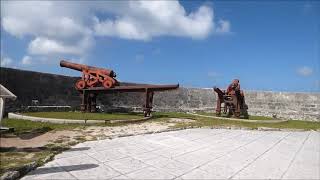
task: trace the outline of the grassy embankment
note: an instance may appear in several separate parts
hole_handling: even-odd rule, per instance
[[[275,128],[284,129],[288,129],[311,130],[319,130],[320,128],[320,122],[303,121],[297,120],[290,120],[286,122],[276,123],[265,123],[245,122],[233,121],[221,119],[217,119],[204,117],[195,116],[191,114],[181,113],[154,113],[154,120],[156,121],[160,121],[169,122],[170,117],[171,118],[183,118],[192,119],[195,121],[193,122],[186,123],[180,122],[182,123],[178,123],[173,127],[177,128],[190,127],[243,127],[253,129],[257,129],[260,127]],[[252,120],[272,120],[274,119],[270,117],[256,116],[250,116],[249,119]],[[214,114],[207,114],[209,113],[205,114],[210,116]],[[206,113],[201,113],[204,114]]]

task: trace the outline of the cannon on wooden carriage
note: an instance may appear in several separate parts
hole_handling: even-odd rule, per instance
[[[82,78],[76,82],[75,87],[79,92],[81,96],[81,103],[80,107],[82,112],[97,112],[97,107],[96,102],[98,94],[106,93],[123,92],[140,92],[145,93],[145,99],[143,107],[144,116],[151,116],[151,112],[152,108],[154,92],[163,91],[174,90],[179,88],[179,84],[169,85],[156,85],[148,84],[126,83],[119,82],[115,79],[116,73],[112,70],[100,68],[79,64],[61,60],[60,62],[60,66],[83,72],[82,73]]]
[[[83,72],[82,73],[82,78],[77,81],[74,87],[78,90],[82,90],[86,88],[93,87],[99,87],[101,86],[105,88],[111,88],[118,84],[118,81],[114,78],[116,77],[116,73],[112,70],[101,68],[94,67],[81,64],[74,63],[63,60],[60,61],[60,66]]]
[[[228,86],[227,90],[220,90],[219,88],[215,87],[214,86],[214,90],[217,94],[216,115],[217,116],[221,116],[221,109],[222,111],[223,109],[223,114],[225,114],[229,117],[232,116],[238,118],[242,115],[245,118],[249,118],[248,113],[247,111],[248,107],[245,102],[245,99],[244,94],[242,90],[240,90],[240,84],[238,79],[236,79]],[[222,109],[222,103],[224,105]]]

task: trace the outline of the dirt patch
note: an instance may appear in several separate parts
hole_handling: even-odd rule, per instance
[[[85,135],[88,140],[89,137],[94,138],[101,139],[109,137],[120,136],[130,135],[148,133],[153,132],[157,132],[169,129],[169,127],[174,125],[174,123],[170,123],[150,122],[144,122],[146,123],[136,124],[132,124],[125,126],[110,127],[92,126],[82,131]]]
[[[54,132],[48,132],[39,136],[29,139],[23,139],[19,137],[14,136],[10,137],[1,137],[0,139],[1,143],[1,147],[14,147],[18,148],[35,147],[40,147],[44,146],[49,143],[56,140],[61,138],[65,136],[70,137],[74,137],[80,134],[82,134],[81,133],[74,131],[56,131]]]
[[[188,123],[195,122],[195,120],[190,119],[176,118],[170,118],[169,121],[171,123]]]
[[[20,137],[14,136],[6,136],[0,138],[1,142],[1,147],[6,148],[6,147],[25,148],[41,147],[51,143],[56,143],[71,142],[101,139],[110,137],[121,136],[138,134],[163,131],[167,129],[171,126],[176,125],[173,123],[149,122],[135,124],[131,124],[124,126],[107,127],[99,126],[88,126],[87,128],[83,129],[68,130],[49,132],[29,139],[25,139]]]

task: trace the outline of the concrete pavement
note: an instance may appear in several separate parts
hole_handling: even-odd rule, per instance
[[[109,140],[92,141],[79,144],[75,146],[70,150],[56,156],[54,160],[31,172],[22,179],[136,179],[320,179],[320,133],[315,131],[297,132],[268,131],[231,130],[221,129],[192,129],[153,134],[125,137]]]

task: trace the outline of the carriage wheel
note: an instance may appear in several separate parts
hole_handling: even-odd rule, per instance
[[[86,86],[86,82],[83,80],[81,79],[77,81],[75,85],[75,87],[77,90],[81,90],[85,88]]]
[[[108,80],[105,80],[103,83],[103,87],[107,88],[111,88],[113,85],[112,81]]]

